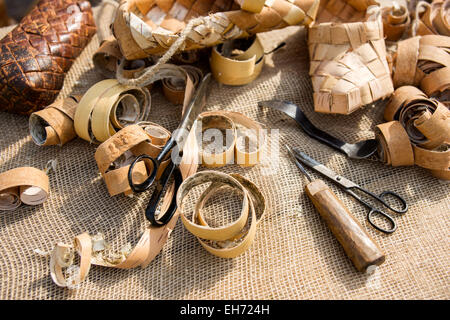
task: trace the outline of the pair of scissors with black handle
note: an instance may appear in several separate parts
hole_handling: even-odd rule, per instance
[[[161,163],[172,156],[172,152],[176,146],[178,150],[179,159],[181,159],[184,145],[186,141],[186,134],[189,133],[195,121],[205,105],[208,91],[209,84],[211,80],[211,75],[209,72],[202,80],[191,101],[183,115],[181,122],[159,154],[156,159],[144,154],[138,156],[131,164],[128,173],[128,181],[131,188],[134,192],[139,193],[146,191],[155,183],[156,176]],[[174,163],[172,157],[157,183],[154,191],[150,199],[145,212],[146,217],[153,226],[163,226],[169,222],[177,210],[176,199],[176,194],[178,189],[182,182],[183,178],[177,163]],[[147,158],[152,164],[152,169],[147,179],[143,182],[138,184],[133,182],[133,170],[137,162]],[[174,190],[169,207],[158,218],[154,217],[164,190],[171,176],[174,178]]]
[[[367,215],[368,222],[376,229],[385,233],[393,233],[397,228],[397,224],[391,215],[377,208],[355,192],[359,191],[372,198],[390,210],[399,214],[405,214],[408,210],[408,205],[403,197],[392,191],[384,191],[377,195],[349,180],[339,175],[320,163],[313,159],[303,152],[302,152],[294,148],[294,153],[297,160],[298,160],[315,171],[323,175],[337,184],[346,192],[349,194],[370,210]],[[390,229],[384,228],[376,224],[374,220],[376,215],[380,216],[390,222],[391,227]],[[387,197],[390,197],[400,204],[400,208],[395,208],[386,201]]]

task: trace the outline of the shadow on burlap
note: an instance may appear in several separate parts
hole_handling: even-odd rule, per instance
[[[257,101],[272,99],[290,100],[299,105],[315,125],[350,142],[372,138],[374,126],[382,121],[384,102],[368,106],[348,116],[321,115],[313,112],[312,90],[308,73],[308,60],[304,29],[291,27],[284,30],[260,34],[267,51],[283,40],[288,42],[287,47],[268,57],[261,76],[245,87],[228,87],[214,83],[207,107],[208,111],[221,109],[239,111],[273,129],[279,129],[280,137],[279,157],[267,159],[260,165],[246,170],[234,165],[219,170],[240,173],[260,186],[270,206],[263,221],[259,224],[255,241],[247,252],[232,260],[218,258],[208,254],[179,221],[163,250],[146,269],[121,270],[92,266],[87,280],[76,290],[61,289],[52,283],[49,274],[48,259],[34,254],[33,249],[48,251],[59,241],[70,243],[75,236],[86,231],[93,234],[101,230],[116,249],[129,242],[135,245],[145,227],[144,209],[149,198],[149,192],[131,199],[123,196],[109,197],[94,160],[95,146],[79,139],[60,147],[38,148],[28,135],[27,118],[0,112],[0,172],[21,166],[43,168],[49,159],[58,159],[57,171],[50,174],[51,194],[43,205],[35,207],[22,206],[14,212],[3,212],[0,216],[0,240],[2,251],[0,258],[0,299],[297,299],[390,299],[425,298],[450,299],[449,223],[448,216],[450,206],[449,187],[440,183],[420,167],[394,168],[370,161],[351,161],[307,137],[293,120],[278,111],[257,108]],[[393,235],[383,235],[369,226],[365,218],[366,210],[334,187],[333,189],[386,253],[386,262],[370,277],[358,273],[303,192],[305,180],[285,152],[284,145],[296,146],[339,173],[375,192],[388,189],[397,191],[407,199],[410,209],[406,215],[394,217],[400,227]],[[82,93],[101,78],[93,68],[91,57],[98,45],[96,36],[68,73],[62,95]],[[152,109],[150,120],[162,124],[170,130],[175,129],[180,118],[180,108],[167,102],[157,87],[152,93]],[[226,197],[219,198],[216,208],[229,208],[223,203]],[[2,29],[0,36],[6,35],[7,29]],[[234,218],[231,213],[225,220]]]

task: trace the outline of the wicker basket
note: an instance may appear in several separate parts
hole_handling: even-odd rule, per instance
[[[326,1],[322,0],[317,18],[317,23],[309,29],[308,42],[310,57],[310,72],[314,93],[314,99],[315,111],[325,113],[348,114],[363,106],[382,98],[388,97],[394,91],[386,58],[386,53],[380,9],[376,1],[368,0],[363,1],[347,0],[334,0]]]
[[[309,25],[314,21],[320,0],[273,0],[267,1],[257,0],[197,0],[121,0],[113,26],[113,30],[126,59],[131,60],[144,58],[154,54],[163,55],[178,38],[183,37],[184,42],[180,49],[184,50],[197,49],[215,45],[230,39],[246,37],[261,32],[283,28],[290,25]]]

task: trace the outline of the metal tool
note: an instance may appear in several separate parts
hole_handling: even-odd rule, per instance
[[[317,172],[325,176],[340,186],[349,194],[370,210],[367,215],[367,219],[372,226],[378,230],[385,233],[392,233],[397,229],[397,225],[394,219],[388,214],[380,209],[379,209],[354,192],[358,190],[362,193],[370,197],[392,211],[399,214],[405,214],[408,210],[408,205],[403,197],[392,191],[384,191],[377,195],[363,188],[357,184],[339,175],[310,157],[306,154],[298,150],[294,149],[294,154],[296,159]],[[389,229],[386,229],[376,224],[373,218],[378,215],[387,220],[393,226]],[[389,195],[392,199],[401,204],[401,208],[394,208],[385,200]]]
[[[336,138],[314,126],[298,106],[288,101],[271,100],[269,101],[262,101],[257,104],[261,107],[266,106],[283,112],[295,120],[299,124],[306,134],[322,143],[327,145],[340,152],[346,154],[349,158],[356,159],[366,159],[376,154],[378,143],[375,139],[364,140],[353,144],[347,143]]]
[[[163,161],[170,157],[172,150],[177,146],[179,153],[182,154],[185,141],[184,134],[190,132],[191,128],[198,116],[201,112],[206,102],[207,93],[212,74],[208,73],[203,79],[194,95],[183,116],[179,126],[174,132],[169,140],[163,148],[156,159],[144,154],[137,157],[130,166],[128,173],[128,178],[129,184],[132,190],[137,193],[146,191],[152,186],[155,181],[158,169]],[[177,164],[170,160],[166,168],[157,182],[156,186],[145,212],[147,218],[152,225],[159,226],[167,224],[177,210],[176,199],[176,194],[178,189],[182,182],[182,176]],[[170,204],[165,213],[156,220],[155,213],[164,190],[171,176],[175,177],[174,178],[175,189]],[[135,184],[132,180],[132,175],[134,167],[136,163],[146,158],[151,161],[153,165],[152,170],[148,178],[143,182],[139,184]]]
[[[323,219],[342,246],[347,255],[358,270],[362,272],[371,273],[380,265],[385,261],[385,256],[380,248],[352,215],[345,206],[322,180],[313,180],[298,160],[290,148],[286,146],[298,168],[299,168],[309,181],[305,188],[306,193],[311,200]]]

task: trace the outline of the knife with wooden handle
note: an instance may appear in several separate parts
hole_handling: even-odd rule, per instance
[[[326,184],[321,180],[317,179],[307,184],[305,190],[308,196],[311,200],[324,221],[342,246],[344,250],[359,272],[371,273],[380,265],[385,261],[385,256],[381,249],[367,233],[360,224],[352,215],[344,204]]]
[[[300,163],[290,148],[286,146],[296,165],[309,181],[305,187],[305,191],[324,221],[342,246],[347,255],[353,263],[357,270],[369,274],[375,271],[376,267],[382,264],[385,260],[385,256],[381,249],[353,216],[345,205],[325,183],[321,179],[313,180],[306,170]]]

